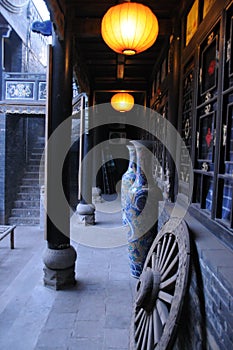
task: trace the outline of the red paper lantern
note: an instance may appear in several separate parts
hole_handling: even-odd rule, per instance
[[[119,4],[112,7],[107,11],[102,20],[101,27],[101,32],[103,39],[111,49],[118,53],[128,55],[134,55],[146,50],[153,45],[158,35],[159,28],[157,19],[153,12],[146,6],[138,3],[130,2],[124,2],[126,3]]]
[[[114,109],[120,112],[125,112],[129,111],[133,108],[134,102],[134,97],[130,94],[125,92],[121,92],[112,96],[111,100],[111,104]]]

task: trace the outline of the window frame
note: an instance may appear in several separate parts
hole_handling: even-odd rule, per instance
[[[207,13],[195,34],[189,45],[182,50],[184,55],[181,66],[183,79],[181,79],[180,88],[180,124],[179,128],[182,134],[183,112],[182,102],[183,98],[183,83],[185,75],[185,68],[192,57],[194,64],[194,85],[193,98],[191,142],[191,157],[194,167],[194,173],[200,173],[202,177],[202,184],[199,201],[197,201],[194,194],[192,199],[189,211],[199,220],[206,224],[208,228],[225,242],[233,249],[233,212],[232,208],[233,198],[231,202],[231,216],[229,224],[219,217],[219,196],[222,190],[220,184],[224,175],[222,172],[224,158],[223,157],[223,134],[224,120],[223,116],[224,110],[224,94],[227,94],[225,81],[227,68],[230,77],[231,74],[233,81],[233,68],[230,72],[230,65],[233,67],[233,60],[230,55],[229,63],[229,67],[225,68],[226,46],[228,36],[226,31],[229,30],[229,18],[231,17],[230,31],[231,43],[231,52],[233,52],[233,2],[223,11],[219,12],[216,5],[213,9],[213,18],[211,26],[208,21],[209,17]],[[202,80],[200,83],[200,68],[203,62],[203,47],[204,43],[211,34],[218,26],[219,32],[217,39],[219,47],[218,52],[218,72],[217,70],[218,80],[214,82],[217,84],[217,95],[212,97],[210,101],[213,104],[215,100],[217,105],[215,112],[215,128],[216,130],[214,150],[214,163],[212,171],[201,171],[196,168],[197,152],[197,130],[199,126],[198,119],[200,120],[200,110],[206,105],[205,100],[201,105],[200,100],[208,91],[200,91]],[[211,177],[213,181],[213,196],[211,211],[207,211],[203,203],[204,181]],[[179,179],[179,189],[184,193],[184,186]],[[229,91],[229,86],[227,86],[228,92],[233,94],[233,83]],[[233,176],[232,178],[232,188],[233,186]],[[185,16],[184,22],[187,20]],[[183,34],[185,38],[185,32]]]

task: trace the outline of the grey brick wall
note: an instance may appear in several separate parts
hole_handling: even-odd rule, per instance
[[[6,153],[5,172],[6,176],[5,181],[5,221],[7,222],[13,203],[16,198],[17,190],[19,184],[26,165],[25,140],[25,123],[26,119],[21,116],[17,115],[7,115],[6,120]]]
[[[191,244],[191,265],[188,286],[177,331],[175,343],[173,349],[178,350],[226,350],[233,349],[233,252],[229,249],[219,240],[204,226],[188,213],[185,218],[189,228]],[[168,219],[171,209],[170,205],[163,213],[160,218],[160,225]]]
[[[5,52],[4,50],[5,56],[4,65],[6,73],[7,72],[17,72],[21,71],[22,65],[22,43],[16,33],[13,31],[11,34],[9,38],[5,39],[4,44],[5,42]]]
[[[12,31],[9,39],[6,40],[7,62],[10,64],[7,64],[6,71],[12,71],[17,72],[24,71],[38,73],[44,73],[45,69],[43,65],[40,61],[42,57],[46,57],[47,52],[46,48],[48,43],[48,38],[36,33],[31,32],[31,26],[32,22],[39,20],[40,21],[42,20],[32,2],[30,2],[30,10],[26,5],[22,10],[22,12],[18,14],[11,13],[10,17],[8,12],[3,5],[1,9],[2,15],[12,28]],[[29,50],[26,50],[26,46],[28,46]],[[18,66],[20,63],[20,67]]]
[[[0,170],[0,223],[2,224],[6,223],[4,222],[5,210],[5,162],[5,124],[6,118],[4,114],[0,114],[0,165],[1,163]]]
[[[21,182],[25,168],[31,152],[37,140],[38,136],[44,136],[44,117],[35,117],[33,116],[27,117],[23,115],[14,115],[1,116],[0,122],[1,130],[4,130],[0,134],[0,161],[3,165],[0,169],[0,224],[6,224],[11,213],[14,201],[16,198],[19,186]],[[6,132],[5,134],[4,121],[6,121]]]

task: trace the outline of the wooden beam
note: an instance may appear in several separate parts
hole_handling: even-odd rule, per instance
[[[82,38],[95,38],[100,36],[101,34],[101,19],[99,18],[75,18],[73,24],[73,30],[77,37]]]
[[[124,75],[125,61],[125,56],[122,54],[118,54],[117,57],[117,79],[121,80],[124,79]]]
[[[85,92],[89,95],[91,91],[91,87],[90,74],[85,61],[83,57],[82,56],[82,52],[78,48],[76,43],[76,49],[74,53],[74,74],[76,75],[79,85],[81,92]]]
[[[101,34],[101,18],[87,18],[75,17],[72,25],[74,34],[79,38],[95,38],[100,36]],[[159,35],[166,36],[171,34],[172,28],[172,21],[168,19],[158,19],[159,25]]]
[[[54,25],[55,30],[60,40],[64,40],[64,33],[65,21],[64,14],[57,0],[46,0],[46,3],[51,16],[51,19]]]
[[[94,85],[95,89],[100,90],[104,90],[108,91],[115,90],[123,90],[121,89],[128,90],[132,90],[137,91],[145,90],[148,88],[147,83],[143,82],[145,81],[130,82],[126,81],[122,86],[122,82],[118,81],[115,82],[111,81],[96,81]]]

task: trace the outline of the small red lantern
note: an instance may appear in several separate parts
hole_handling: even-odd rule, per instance
[[[120,112],[125,112],[129,111],[133,108],[134,102],[134,97],[130,94],[125,92],[121,92],[112,96],[111,100],[111,104],[114,109]]]

